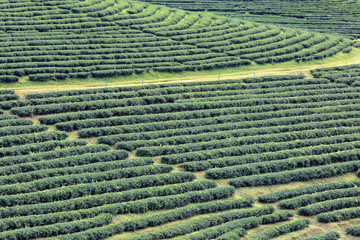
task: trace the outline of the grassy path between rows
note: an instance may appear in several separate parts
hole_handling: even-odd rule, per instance
[[[152,84],[158,83],[173,82],[207,81],[220,80],[245,78],[246,77],[274,75],[301,74],[301,72],[309,75],[310,70],[318,68],[329,67],[351,64],[360,64],[360,49],[356,48],[348,54],[340,53],[334,56],[324,59],[300,63],[293,61],[282,63],[247,66],[222,69],[209,70],[196,72],[170,73],[164,73],[152,72],[136,75],[121,77],[115,77],[107,79],[96,79],[92,78],[86,79],[73,79],[57,82],[53,81],[45,82],[29,82],[26,77],[21,79],[19,83],[9,84],[0,84],[0,88],[7,88],[15,90],[21,97],[27,94],[34,93],[65,90],[94,88],[105,87],[111,87],[131,85]]]

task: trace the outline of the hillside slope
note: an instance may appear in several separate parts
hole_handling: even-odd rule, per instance
[[[218,1],[216,0],[186,0],[182,1],[172,0],[141,0],[143,1],[156,4],[162,4],[171,7],[194,11],[207,11],[214,12],[220,15],[229,15],[243,19],[257,22],[266,23],[279,24],[287,27],[308,29],[313,31],[329,33],[340,33],[355,38],[360,38],[360,2],[357,0],[319,0],[315,1],[309,0],[296,1],[288,0],[245,0],[241,1],[227,0]]]
[[[102,239],[114,240],[205,239],[249,239],[253,240],[270,239],[280,235],[279,240],[299,239],[304,240],[311,236],[321,239],[332,240],[341,239],[352,240],[359,235],[360,221],[360,133],[360,64],[311,70],[313,77],[300,75],[268,76],[227,80],[158,84],[36,93],[20,97],[13,90],[0,90],[0,239],[10,240],[27,239],[65,240]]]
[[[2,48],[0,50],[0,82],[15,82],[24,76],[29,76],[29,81],[42,81],[56,79],[121,76],[152,70],[163,72],[168,71],[198,70],[243,65],[281,62],[295,59],[299,61],[303,61],[331,56],[342,50],[351,52],[352,41],[345,38],[265,25],[208,14],[193,13],[135,1],[101,0],[72,1],[68,0],[54,1],[17,0],[0,3],[0,39]]]

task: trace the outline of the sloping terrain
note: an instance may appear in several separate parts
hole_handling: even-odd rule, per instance
[[[360,112],[359,64],[348,66],[314,70],[309,78],[299,75],[270,76],[219,81],[211,81],[62,91],[31,94],[21,100],[12,90],[0,90],[0,187],[0,239],[125,239],[240,239],[269,239],[280,235],[285,239],[301,239],[315,235],[320,239],[351,239],[359,234],[360,181],[357,172],[360,168]]]
[[[15,0],[0,2],[0,82],[15,82],[26,76],[31,81],[61,80],[71,78],[86,78],[90,76],[101,78],[127,75],[152,70],[162,72],[169,72],[189,70],[199,70],[223,67],[282,62],[291,60],[304,61],[332,56],[340,51],[350,52],[353,41],[341,37],[255,23],[207,14],[195,13],[140,2],[123,0],[97,0],[75,1],[65,0],[59,1]]]
[[[240,1],[232,0],[224,0],[220,1],[214,0],[142,0],[146,2],[164,5],[171,7],[200,12],[205,11],[213,12],[222,15],[230,16],[252,21],[269,24],[278,24],[285,27],[308,29],[313,31],[329,33],[337,33],[345,35],[349,37],[360,38],[360,2],[357,0],[315,0],[317,1],[307,0],[296,1],[288,0],[244,0]]]

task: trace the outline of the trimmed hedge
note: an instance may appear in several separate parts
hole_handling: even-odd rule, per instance
[[[107,151],[106,147],[100,146],[99,148],[93,147],[92,150],[103,150],[101,151],[95,151],[81,155],[69,156],[62,158],[49,159],[46,161],[41,161],[42,159],[36,162],[32,161],[27,163],[18,164],[4,167],[0,167],[0,185],[5,184],[1,181],[6,179],[4,178],[8,178],[15,177],[9,175],[29,172],[34,175],[36,170],[45,170],[41,173],[46,176],[45,172],[49,169],[53,169],[55,171],[61,172],[70,174],[72,171],[72,169],[67,169],[68,173],[64,168],[72,167],[76,167],[93,163],[102,162],[109,162],[117,160],[121,160],[125,159],[129,156],[128,152],[124,151]],[[35,174],[32,180],[36,179]],[[77,171],[74,169],[74,174]],[[23,181],[20,178],[19,181]],[[54,174],[55,172],[51,173]]]
[[[322,154],[321,155],[298,157],[292,158],[288,158],[284,160],[278,160],[266,162],[252,163],[236,166],[221,168],[212,169],[205,171],[205,175],[209,178],[214,179],[219,179],[239,177],[243,176],[261,174],[271,173],[297,169],[297,168],[310,167],[322,165],[332,164],[340,162],[345,162],[356,161],[360,160],[360,151],[354,150],[348,151],[343,151],[332,153],[326,155]]]
[[[69,234],[84,231],[88,229],[99,227],[110,224],[114,216],[110,214],[102,214],[95,217],[87,219],[83,219],[65,223],[58,223],[50,225],[42,226],[31,228],[26,228],[14,230],[6,232],[0,232],[0,239],[13,240],[22,239],[26,239],[41,238],[55,236],[65,234]]]
[[[50,160],[67,157],[85,154],[89,153],[93,153],[102,152],[110,150],[110,147],[107,145],[99,145],[101,144],[93,145],[83,146],[79,144],[81,146],[71,146],[67,147],[50,151],[34,153],[30,155],[24,154],[24,156],[17,156],[3,157],[0,162],[0,167],[28,163],[33,162],[35,163],[41,161]],[[84,141],[84,145],[88,142],[82,140],[80,141]]]
[[[89,173],[84,173],[68,175],[56,177],[50,177],[24,183],[20,185],[15,184],[9,185],[4,185],[0,186],[0,195],[7,195],[33,192],[62,187],[66,186],[75,185],[84,186],[82,185],[92,182],[104,182],[124,178],[129,178],[141,176],[146,176],[150,178],[151,176],[146,175],[150,175],[163,173],[162,174],[168,173],[173,170],[173,166],[162,164],[157,165],[143,166],[131,168],[123,168],[109,170],[109,171]],[[81,185],[79,184],[84,183]]]
[[[346,228],[346,234],[353,236],[358,237],[360,236],[360,226],[358,225],[359,226],[354,226]]]
[[[295,170],[283,172],[275,173],[269,173],[261,175],[246,176],[238,178],[230,179],[229,184],[235,187],[249,187],[271,185],[285,184],[297,181],[308,181],[312,179],[323,178],[342,175],[346,173],[353,172],[359,169],[360,165],[360,161],[355,161],[353,162],[349,162],[317,167],[306,168]]]
[[[233,230],[217,237],[216,240],[237,240],[241,237],[246,235],[247,233],[247,231],[246,230],[242,228],[238,228],[238,229]]]
[[[317,221],[324,223],[336,222],[345,221],[350,219],[359,218],[360,214],[360,207],[348,207],[350,208],[340,209],[342,210],[337,210],[330,212],[321,213],[316,217]]]
[[[329,231],[331,232],[327,232],[322,234],[320,234],[310,237],[300,239],[302,240],[335,240],[339,238],[340,238],[340,234],[334,231]]]
[[[309,194],[318,193],[331,190],[338,189],[342,189],[351,188],[355,187],[360,186],[360,181],[348,181],[344,182],[338,182],[322,184],[314,185],[298,188],[286,190],[279,191],[272,193],[262,195],[258,197],[258,200],[263,203],[272,203],[276,202],[280,200],[288,199],[298,197],[300,197],[305,194]]]
[[[22,145],[31,143],[46,142],[44,141],[59,140],[57,141],[63,140],[68,137],[68,134],[64,132],[56,131],[47,132],[44,132],[28,134],[19,134],[21,135],[10,136],[0,137],[0,147],[3,148],[10,147],[18,145]]]
[[[246,198],[242,199],[229,200],[224,200],[212,201],[179,208],[161,213],[151,215],[151,216],[139,218],[140,219],[126,221],[122,223],[124,227],[124,231],[134,231],[138,229],[145,229],[143,228],[158,226],[166,223],[189,218],[200,214],[209,213],[213,213],[221,211],[251,207],[254,202],[253,198]],[[83,217],[78,211],[71,211],[65,212],[54,213],[32,216],[16,217],[3,219],[0,223],[0,231],[6,231],[14,229],[23,228],[26,226],[31,227],[46,225],[61,222],[65,222],[77,220]],[[87,217],[93,217],[92,213],[84,216]]]
[[[360,197],[352,197],[348,198],[343,198],[332,200],[330,200],[326,201],[326,204],[322,203],[322,202],[309,205],[308,206],[299,208],[297,211],[299,215],[308,216],[312,216],[317,215],[321,213],[333,211],[346,208],[356,207],[360,206]]]
[[[55,168],[45,169],[5,176],[0,177],[0,184],[13,184],[33,181],[45,178],[50,178],[73,175],[74,174],[82,174],[84,173],[91,174],[100,172],[111,171],[118,169],[124,168],[122,172],[118,174],[120,178],[124,174],[126,174],[130,171],[136,170],[137,167],[139,167],[139,174],[143,174],[146,167],[144,167],[154,163],[152,159],[148,158],[132,159],[120,161],[115,159],[117,158],[112,156],[106,156],[104,153],[99,155],[85,158],[87,160],[104,160],[104,162],[98,162],[77,166],[72,166],[61,168]],[[153,170],[153,172],[159,171],[159,168],[155,167]],[[76,161],[76,158],[71,159]]]
[[[129,240],[154,240],[166,238],[173,238],[177,236],[192,233],[194,233],[185,237],[194,236],[194,239],[198,239],[195,236],[199,234],[201,235],[204,233],[213,234],[217,234],[214,236],[202,236],[208,238],[214,238],[218,234],[222,235],[224,233],[223,230],[228,231],[234,229],[225,226],[232,226],[232,221],[242,219],[241,223],[246,223],[241,228],[247,229],[251,228],[256,227],[260,224],[260,219],[254,218],[266,214],[270,214],[274,212],[274,208],[270,206],[265,206],[265,207],[248,210],[241,210],[222,213],[217,214],[206,217],[199,219],[192,220],[175,226],[157,230],[152,232],[135,236],[129,238]],[[251,227],[246,227],[249,218],[253,221],[249,222]],[[213,232],[210,227],[215,227],[215,231]],[[241,227],[241,225],[236,225],[237,227]]]
[[[204,202],[212,200],[221,199],[229,197],[233,195],[236,189],[226,186],[213,189],[197,192],[191,192],[174,196],[163,197],[147,199],[139,201],[135,201],[131,203],[122,204],[118,205],[100,207],[93,210],[92,211],[86,210],[86,213],[89,214],[92,212],[102,212],[115,214],[134,213],[143,213],[149,211],[159,210],[164,209],[171,209],[181,207],[191,203],[195,203]],[[88,239],[95,238],[95,239],[107,237],[117,234],[119,234],[125,231],[124,223],[121,222],[116,224],[112,224],[104,227],[91,229],[80,233],[59,236],[55,239],[65,240],[66,239],[72,240],[79,239]]]
[[[189,162],[178,165],[183,168],[187,171],[195,172],[204,171],[208,169],[215,168],[221,168],[251,163],[272,161],[277,160],[285,159],[294,157],[310,155],[315,155],[319,153],[323,154],[328,153],[353,149],[360,147],[360,141],[351,142],[336,144],[332,144],[315,146],[305,147],[300,149],[296,149],[284,150],[276,152],[264,152],[260,154],[250,154],[239,156],[219,158],[201,161]]]
[[[360,196],[360,190],[356,187],[354,188],[340,189],[327,191],[300,196],[291,199],[280,201],[277,206],[283,209],[294,209],[316,203],[321,202],[326,203],[326,201],[340,198]]]
[[[189,152],[177,154],[161,156],[161,161],[164,163],[173,164],[177,164],[186,162],[207,160],[208,159],[213,159],[222,157],[237,156],[251,154],[258,154],[266,152],[274,152],[283,150],[301,148],[313,146],[343,143],[347,142],[358,141],[360,140],[360,137],[355,134],[344,134],[346,135],[341,135],[329,137],[317,138],[301,140],[286,142],[265,143],[223,148],[207,150],[202,150],[194,152]]]
[[[0,148],[0,157],[17,156],[22,155],[26,155],[30,153],[43,152],[51,151],[58,147],[63,148],[67,147],[82,146],[86,145],[88,143],[84,140],[64,140],[60,141],[58,140],[54,140],[52,141],[48,141],[37,143],[32,143],[19,146],[10,147],[6,148]]]
[[[306,219],[301,219],[303,220],[294,220],[289,223],[287,223],[277,226],[272,227],[259,232],[252,236],[250,236],[250,239],[255,240],[266,240],[280,236],[285,234],[303,229],[309,226],[310,220]]]

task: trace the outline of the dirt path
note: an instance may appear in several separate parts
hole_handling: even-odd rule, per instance
[[[343,64],[337,64],[336,62],[329,64],[325,66],[320,64],[316,64],[309,66],[305,66],[300,69],[299,67],[283,68],[275,69],[270,71],[268,70],[255,70],[255,75],[253,71],[246,71],[235,73],[225,73],[221,74],[220,79],[223,80],[234,79],[238,79],[257,76],[256,77],[272,75],[284,75],[304,73],[308,76],[310,75],[310,70],[326,67],[336,66],[340,66],[354,64],[360,64],[360,59],[353,61]],[[27,87],[23,88],[21,87],[17,87],[13,88],[18,95],[22,97],[27,94],[46,92],[56,91],[71,90],[75,90],[95,88],[104,87],[104,83],[88,83],[84,82],[83,84],[68,85],[50,86],[46,86],[38,87],[40,86]],[[219,79],[218,75],[206,75],[202,76],[188,76],[183,78],[182,82],[205,81],[214,81]],[[151,79],[152,80],[147,79],[144,85],[153,84],[170,83],[178,83],[182,81],[178,77],[171,77],[173,78]],[[141,85],[143,84],[135,84],[131,82],[111,83],[111,87],[132,86]]]

